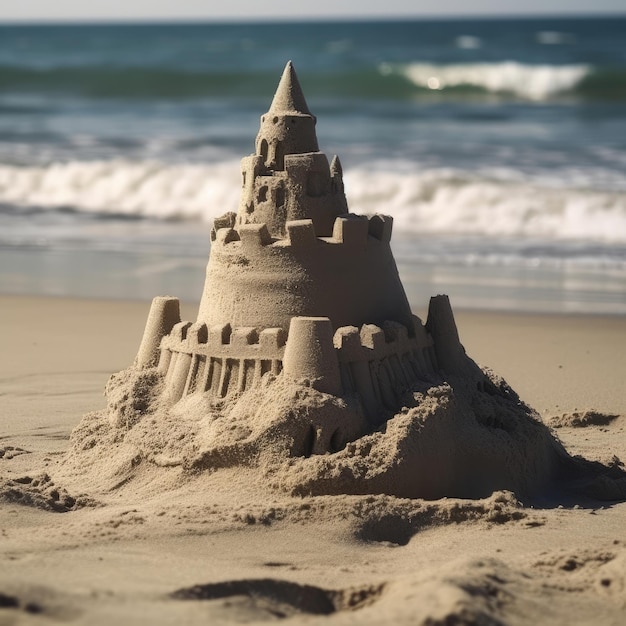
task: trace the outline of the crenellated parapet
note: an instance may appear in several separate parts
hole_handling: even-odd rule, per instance
[[[259,331],[256,327],[232,327],[228,324],[209,327],[202,323],[180,322],[161,340],[158,370],[165,375],[166,393],[170,401],[174,402],[191,393],[208,393],[215,397],[223,397],[247,390],[268,371],[277,374],[281,371],[285,348],[286,334],[282,328],[266,328]]]
[[[330,236],[322,236],[317,232],[313,220],[308,218],[287,221],[285,225],[285,236],[278,238],[271,235],[267,223],[251,223],[235,225],[235,213],[228,213],[215,220],[211,236],[212,242],[220,247],[233,242],[241,242],[242,249],[257,251],[260,247],[271,246],[283,249],[288,248],[297,249],[304,246],[309,252],[311,245],[340,244],[348,245],[350,254],[359,248],[364,250],[369,241],[389,244],[392,235],[393,218],[387,215],[377,214],[370,216],[364,216],[348,213],[334,218]]]
[[[201,302],[198,320],[210,325],[231,323],[236,326],[279,326],[288,331],[291,317],[325,315],[331,319],[334,328],[347,325],[369,323],[380,324],[386,320],[394,320],[411,328],[412,322],[410,308],[400,281],[390,245],[394,219],[385,215],[362,216],[346,213],[335,217],[328,235],[321,236],[311,218],[286,221],[284,237],[272,236],[270,228],[264,223],[236,224],[232,213],[216,219],[204,293]],[[350,285],[350,294],[346,294],[345,285]]]
[[[208,327],[202,323],[180,322],[173,327],[170,334],[163,338],[160,345],[161,351],[166,350],[173,352],[185,352],[209,356],[218,356],[238,358],[259,358],[262,354],[265,358],[276,359],[282,359],[286,338],[286,332],[281,328],[267,328],[260,330],[254,327],[232,327],[228,324]]]
[[[438,368],[432,338],[423,329],[419,321],[416,317],[413,332],[405,326],[394,321],[385,321],[381,327],[373,324],[365,324],[360,327],[348,326],[337,329],[333,340],[338,356],[343,392],[359,394],[365,414],[372,420],[376,421],[376,416],[380,416],[380,408],[391,410],[397,407],[403,394],[419,380],[428,381],[437,375]]]
[[[380,326],[372,324],[340,327],[334,333],[329,317],[293,317],[288,334],[281,328],[233,327],[229,324],[209,326],[203,323],[179,322],[161,339],[158,369],[165,377],[165,396],[171,404],[190,394],[201,393],[217,399],[241,393],[252,387],[267,372],[277,375],[284,370],[284,375],[297,379],[305,379],[316,388],[329,394],[358,396],[365,413],[372,419],[383,409],[395,406],[402,394],[418,380],[429,380],[438,373],[432,339],[416,317],[413,324],[421,333],[389,319]]]
[[[421,342],[414,336],[410,337],[408,328],[394,321],[385,321],[381,327],[373,324],[365,324],[359,328],[352,326],[341,327],[335,332],[333,340],[335,347],[338,351],[340,362],[351,362],[381,360],[394,355],[401,355],[432,348],[432,339],[427,334],[425,342]]]

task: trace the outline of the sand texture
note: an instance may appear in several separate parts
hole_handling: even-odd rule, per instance
[[[622,624],[626,615],[626,508],[615,499],[626,454],[626,401],[621,378],[626,368],[624,319],[464,314],[456,315],[460,334],[468,353],[504,376],[511,387],[487,370],[488,379],[503,390],[515,389],[530,407],[511,409],[524,440],[533,437],[535,459],[508,453],[541,475],[544,450],[585,471],[551,480],[534,494],[524,479],[511,490],[488,484],[471,498],[411,498],[403,490],[416,479],[402,474],[406,468],[433,473],[427,484],[440,484],[446,462],[485,444],[485,435],[502,439],[502,429],[483,419],[462,435],[467,449],[446,450],[440,436],[464,425],[458,416],[489,415],[489,405],[478,406],[454,379],[414,393],[427,397],[418,410],[407,406],[382,431],[355,422],[339,452],[328,453],[323,435],[314,439],[320,449],[294,450],[300,416],[284,414],[296,395],[308,409],[307,420],[321,418],[320,434],[350,408],[309,386],[274,382],[269,422],[261,389],[251,389],[245,403],[211,408],[217,413],[228,410],[229,419],[201,419],[192,406],[151,423],[144,413],[151,399],[136,392],[131,403],[109,383],[107,399],[101,393],[113,373],[138,389],[149,372],[124,369],[136,355],[147,309],[144,303],[2,297],[2,328],[0,466],[0,623],[15,624],[54,621],[85,624],[134,623],[244,623],[283,620],[295,622],[450,624]],[[438,449],[428,468],[403,467],[397,460],[413,458],[402,441],[421,424],[425,450]],[[423,432],[424,413],[441,415],[433,432]],[[374,476],[357,461],[369,455],[376,460]],[[193,317],[194,309],[183,307],[182,317]]]

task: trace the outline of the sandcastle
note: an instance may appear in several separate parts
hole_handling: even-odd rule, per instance
[[[227,399],[250,389],[266,372],[309,381],[314,389],[337,396],[357,396],[362,411],[373,421],[382,409],[397,410],[400,396],[418,380],[432,380],[461,347],[449,338],[457,336],[447,298],[432,300],[429,318],[439,317],[436,333],[430,320],[426,326],[412,314],[390,248],[393,219],[388,215],[361,216],[348,212],[339,158],[335,155],[330,164],[325,154],[319,151],[315,130],[316,118],[310,113],[292,64],[288,62],[268,113],[262,116],[254,154],[242,160],[242,190],[238,213],[230,212],[215,220],[211,234],[212,248],[197,322],[180,321],[178,299],[155,298],[137,358],[139,367],[155,366],[165,377],[165,395],[171,404],[192,393]]]
[[[108,490],[130,482],[141,467],[179,468],[185,481],[192,475],[234,466],[255,468],[253,476],[267,487],[299,495],[378,493],[411,498],[481,497],[503,488],[525,495],[542,493],[563,480],[606,498],[625,497],[624,475],[608,476],[607,469],[570,457],[533,409],[524,404],[503,379],[469,359],[462,346],[447,295],[431,297],[426,325],[412,313],[391,252],[392,218],[385,215],[361,216],[348,212],[339,158],[328,159],[318,148],[315,125],[291,62],[287,64],[269,111],[262,116],[254,154],[243,159],[241,200],[237,210],[215,219],[205,285],[196,322],[181,321],[178,298],[160,296],[153,301],[135,364],[110,378],[106,388],[107,410],[86,415],[74,432],[66,466],[79,477],[89,467]]]

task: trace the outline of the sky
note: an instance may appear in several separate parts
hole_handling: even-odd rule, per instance
[[[18,1],[0,0],[0,21],[135,20],[193,19],[216,20],[327,18],[354,18],[408,16],[414,17],[439,16],[544,15],[598,14],[606,13],[626,14],[626,0],[523,0],[473,0],[469,2],[462,0],[384,0],[309,0],[273,0],[267,3],[256,0],[24,0]]]

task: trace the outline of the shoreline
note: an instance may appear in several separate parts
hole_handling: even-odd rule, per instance
[[[412,234],[398,229],[391,242],[396,264],[410,304],[417,310],[427,306],[429,294],[448,293],[455,310],[543,313],[626,315],[626,286],[622,246],[603,247],[601,254],[590,244],[536,240],[483,240],[465,236],[431,236]],[[6,232],[0,247],[0,283],[4,294],[36,295],[123,300],[139,298],[150,302],[155,294],[175,293],[181,300],[196,301],[204,283],[209,250],[209,224],[188,221],[172,222],[149,220],[130,222],[97,219],[91,222],[83,217],[55,224],[63,216],[42,214],[29,221],[25,231],[13,218],[5,220]]]

